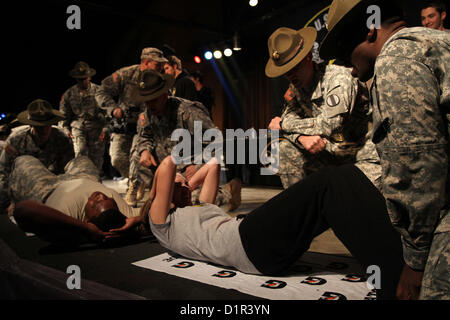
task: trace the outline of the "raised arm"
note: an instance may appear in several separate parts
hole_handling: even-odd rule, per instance
[[[151,221],[155,224],[164,224],[171,206],[173,193],[175,176],[176,172],[176,166],[170,155],[162,161],[157,170],[154,178],[152,188],[150,192],[150,197],[153,199],[150,211],[150,217]]]

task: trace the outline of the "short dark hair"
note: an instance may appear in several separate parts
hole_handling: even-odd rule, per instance
[[[446,6],[442,1],[438,1],[434,0],[436,1],[425,1],[422,6],[421,9],[421,11],[427,8],[432,7],[436,9],[441,15],[443,13],[441,12],[446,12]]]
[[[122,227],[125,223],[126,221],[126,217],[117,209],[109,209],[102,212],[102,213],[95,217],[89,220],[89,222],[90,222],[97,226],[98,228],[104,232],[107,232],[113,229]]]

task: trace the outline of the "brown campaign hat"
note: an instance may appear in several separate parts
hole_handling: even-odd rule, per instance
[[[312,48],[317,37],[317,32],[315,28],[309,27],[298,30],[283,27],[276,30],[268,39],[269,59],[266,65],[265,72],[268,77],[273,78],[278,77],[285,74],[303,60],[308,55]]]
[[[175,81],[173,75],[163,74],[151,69],[141,72],[138,81],[134,87],[131,95],[131,99],[136,102],[143,102],[147,101],[152,100],[167,92],[173,85]]]
[[[32,102],[27,106],[27,110],[20,113],[17,117],[18,121],[24,124],[35,126],[48,126],[56,124],[64,119],[64,115],[60,112],[53,109],[50,103],[46,101],[41,99],[37,99]]]
[[[94,76],[96,74],[96,70],[90,67],[86,62],[81,61],[77,63],[76,63],[73,69],[69,71],[69,76],[76,79],[86,79],[86,78]]]
[[[366,22],[370,15],[368,12],[369,6],[373,5],[382,4],[391,8],[401,8],[400,1],[396,0],[334,0],[331,5],[328,13],[327,24],[328,33],[322,42],[320,49],[320,57],[326,60],[330,60],[334,58],[338,58],[343,59],[348,58],[352,51],[362,40],[355,35],[366,34],[369,32]],[[383,15],[384,11],[380,13]]]

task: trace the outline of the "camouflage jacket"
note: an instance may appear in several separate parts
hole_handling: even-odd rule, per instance
[[[384,45],[376,61],[374,81],[371,90],[374,118],[374,141],[381,159],[382,171],[382,191],[386,201],[389,214],[392,222],[402,235],[404,260],[412,269],[424,270],[434,231],[449,211],[449,134],[448,119],[450,108],[450,34],[426,28],[417,27],[402,29],[392,36]],[[440,231],[450,231],[450,225],[439,225]]]
[[[141,128],[137,143],[137,148],[139,155],[145,150],[149,150],[153,155],[158,163],[171,154],[173,147],[180,143],[177,141],[171,141],[171,137],[174,130],[179,129],[188,129],[193,142],[194,136],[194,121],[200,121],[202,125],[201,140],[203,137],[203,132],[216,127],[209,116],[208,110],[200,103],[187,100],[175,97],[169,97],[166,106],[167,113],[163,116],[147,115],[145,124],[141,124]]]
[[[18,156],[27,155],[33,156],[41,161],[49,170],[55,174],[59,174],[64,173],[64,168],[67,163],[74,158],[74,151],[72,143],[65,133],[59,128],[53,127],[49,139],[45,145],[41,146],[38,145],[31,133],[31,127],[27,126],[23,126],[13,131],[6,141],[6,144],[0,156],[0,209],[3,210],[9,205],[8,184],[8,178],[14,161]]]
[[[349,69],[334,65],[315,65],[314,83],[311,91],[297,90],[291,83],[287,95],[287,102],[282,114],[281,126],[284,137],[297,146],[303,148],[297,139],[302,135],[319,135],[328,140],[327,150],[333,153],[348,152],[347,148],[352,148],[354,153],[370,140],[368,133],[371,128],[371,112],[368,100],[368,93],[364,84],[353,78]]]
[[[108,128],[105,117],[105,111],[99,108],[95,98],[96,92],[100,88],[97,84],[91,83],[88,91],[81,91],[77,85],[75,85],[70,88],[64,93],[60,102],[60,111],[64,114],[65,118],[60,124],[66,132],[70,132],[72,128],[76,128],[81,129],[86,127],[90,128],[95,127],[102,127],[105,132]]]
[[[122,108],[125,114],[126,123],[128,124],[130,128],[136,128],[138,118],[140,113],[143,109],[143,105],[140,103],[135,103],[131,98],[133,87],[137,82],[141,71],[139,65],[134,65],[125,67],[118,70],[103,80],[100,87],[96,92],[95,97],[99,106],[106,111],[107,114],[110,118],[114,109],[118,107]]]

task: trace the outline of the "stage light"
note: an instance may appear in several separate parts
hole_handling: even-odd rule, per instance
[[[250,6],[254,7],[258,5],[258,0],[250,0],[249,3]]]
[[[224,50],[224,55],[228,57],[230,57],[233,53],[233,51],[229,48],[228,48]]]
[[[0,116],[2,119],[6,118],[5,112],[4,114],[3,112]]]
[[[210,51],[206,51],[204,54],[204,56],[206,60],[211,60],[213,57],[213,53]]]
[[[194,61],[198,64],[202,63],[201,62],[201,58],[199,56],[195,56],[194,59]]]
[[[214,58],[217,59],[221,59],[222,57],[222,52],[218,50],[214,51]]]
[[[236,51],[240,51],[242,49],[240,45],[238,34],[235,34],[233,37],[233,50]]]

